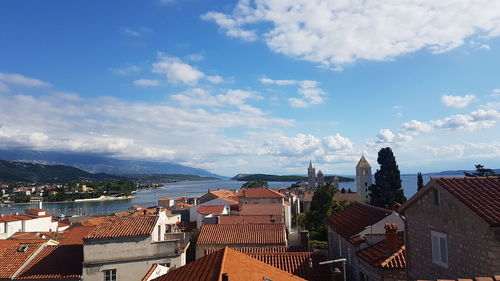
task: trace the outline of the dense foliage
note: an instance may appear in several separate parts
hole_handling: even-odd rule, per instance
[[[370,195],[370,204],[385,208],[390,208],[395,203],[403,203],[406,201],[401,184],[400,172],[396,160],[390,147],[386,147],[381,149],[378,154],[377,162],[379,163],[380,169],[375,174],[375,184],[373,184],[369,187]]]
[[[487,168],[480,164],[479,164],[475,165],[476,170],[473,173],[465,172],[464,171],[465,176],[492,176],[496,175],[494,170]]]
[[[242,186],[242,188],[267,188],[268,186],[268,185],[267,181],[255,180],[257,181],[249,181],[245,182]]]
[[[420,191],[423,187],[424,185],[422,173],[419,172],[417,175],[417,191]]]

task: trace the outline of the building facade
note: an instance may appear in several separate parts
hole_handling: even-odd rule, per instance
[[[361,202],[370,202],[370,197],[368,188],[372,185],[372,173],[370,165],[364,156],[362,156],[358,163],[356,167],[356,192],[357,192]]]
[[[312,165],[312,161],[310,161],[310,164],[308,168],[308,186],[309,188],[313,188],[316,187],[316,176],[315,169]]]

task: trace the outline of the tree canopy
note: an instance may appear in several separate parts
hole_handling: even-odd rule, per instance
[[[253,181],[249,181],[245,182],[242,186],[242,188],[267,188],[268,186],[268,185],[267,181],[257,180]]]
[[[424,185],[422,173],[419,172],[417,175],[417,191],[420,191],[423,187]]]
[[[393,203],[403,203],[406,201],[401,184],[400,172],[393,153],[391,147],[386,147],[379,150],[377,161],[380,167],[375,174],[375,184],[373,184],[369,187],[370,195],[370,204],[376,206],[386,208],[390,208]]]
[[[475,164],[476,171],[473,173],[464,172],[465,176],[494,176],[495,174],[495,173],[492,169],[486,168],[482,165],[481,164],[477,164],[476,166]]]

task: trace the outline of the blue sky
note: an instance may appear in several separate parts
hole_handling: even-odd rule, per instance
[[[21,1],[0,2],[0,146],[5,147],[26,147],[38,150],[73,151],[110,154],[116,157],[172,161],[226,175],[257,172],[285,174],[304,173],[310,158],[324,173],[353,174],[355,164],[363,153],[376,169],[376,153],[381,147],[392,146],[402,172],[426,172],[469,168],[478,163],[500,169],[500,62],[500,3],[486,0],[406,3],[395,4],[391,1],[294,1],[290,0],[268,1],[180,1]]]

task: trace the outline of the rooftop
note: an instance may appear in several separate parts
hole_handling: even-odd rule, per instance
[[[364,154],[360,159],[356,167],[357,168],[371,168],[370,164],[368,162],[364,156]]]
[[[268,188],[245,188],[238,190],[238,197],[255,198],[282,198],[285,196],[282,194],[272,189]]]
[[[283,208],[282,204],[278,203],[270,203],[268,204],[244,204],[240,205],[240,215],[245,216],[267,215],[282,216],[283,214]]]
[[[307,252],[280,252],[276,253],[249,253],[248,255],[254,258],[280,269],[310,281],[330,281],[333,274],[330,269],[329,265],[319,265],[319,262],[325,261],[327,260],[326,256]],[[312,268],[309,263],[310,259],[312,260]]]
[[[230,248],[246,254],[253,253],[271,253],[292,252],[305,252],[308,250],[301,247],[293,246],[265,246],[263,247],[230,247]],[[222,248],[205,248],[204,250],[205,254],[210,254],[215,252],[221,249]]]
[[[83,239],[91,232],[97,227],[95,226],[74,226],[64,231],[63,236],[63,237],[60,242],[60,245],[83,245]]]
[[[211,205],[213,206],[201,205],[197,211],[197,212],[203,215],[217,214],[221,214],[224,212],[225,206],[223,205]]]
[[[237,195],[234,191],[230,190],[210,190],[208,193],[213,195],[220,199],[236,204],[238,203],[238,199]]]
[[[398,248],[396,251],[392,250],[388,250],[389,246],[386,239],[383,240],[358,252],[357,255],[372,265],[386,269],[404,269],[406,266],[405,254],[404,237],[402,232],[399,232],[397,239],[397,244]]]
[[[275,224],[230,224],[226,225],[220,224],[207,224],[202,226],[197,243],[198,244],[217,244],[221,245],[240,244],[281,244],[285,245],[286,241],[284,224],[280,223]]]
[[[266,280],[283,281],[305,280],[301,278],[260,261],[249,256],[229,248],[225,248],[213,253],[205,256],[193,262],[179,268],[170,271],[166,274],[154,279],[156,281],[221,281],[223,273],[228,275],[230,281]]]
[[[0,240],[0,279],[11,279],[16,272],[45,244],[44,241],[39,241],[33,240],[33,242],[26,240]]]
[[[119,237],[142,236],[151,234],[159,217],[155,216],[138,216],[136,217],[107,217],[105,221],[100,225],[99,225],[92,231],[88,235],[83,238],[85,239],[94,239],[115,238]]]
[[[232,224],[253,223],[279,223],[283,222],[283,220],[282,216],[278,215],[256,215],[236,216],[233,215],[229,216],[219,216],[218,219],[218,223],[221,224]]]
[[[20,279],[24,280],[29,279],[34,279],[38,280],[43,279],[75,279],[80,280],[82,273],[83,249],[83,245],[59,245],[57,246],[47,246],[32,260],[16,279]]]
[[[384,209],[361,203],[354,203],[349,205],[341,211],[330,216],[325,219],[327,224],[335,231],[345,238],[350,239],[354,235],[364,230],[368,226],[373,225],[392,213],[392,211]]]
[[[333,197],[333,199],[337,200],[338,201],[345,201],[358,202],[359,200],[359,195],[356,193],[335,193]]]

